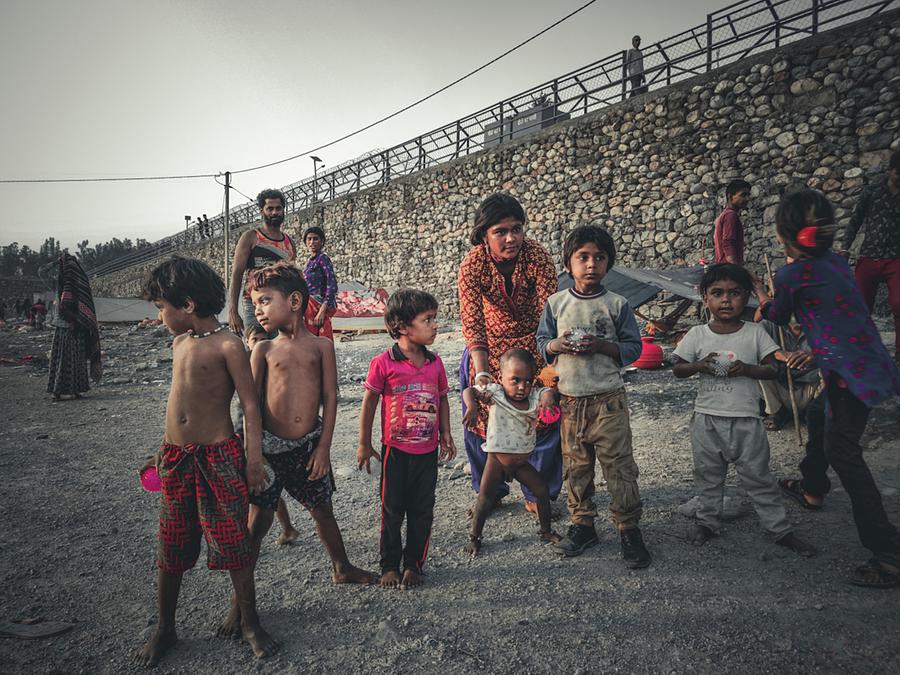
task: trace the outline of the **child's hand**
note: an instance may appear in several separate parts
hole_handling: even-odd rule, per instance
[[[748,376],[748,365],[739,360],[735,360],[729,368],[727,372],[727,377],[735,377]]]
[[[472,386],[484,387],[491,384],[492,380],[488,373],[478,373],[478,375],[472,382]]]
[[[313,481],[318,480],[327,475],[331,468],[330,461],[330,455],[329,448],[319,445],[314,451],[306,467],[308,474],[308,480]]]
[[[246,472],[247,482],[251,492],[255,494],[261,493],[264,489],[266,479],[266,475],[262,461],[256,460],[248,460],[246,468]]]
[[[557,396],[557,391],[550,389],[548,389],[542,393],[539,401],[539,405],[542,412],[545,409],[551,409],[556,406]]]
[[[381,457],[374,449],[370,443],[361,443],[358,448],[357,453],[358,470],[362,470],[364,464],[367,472],[367,473],[371,474],[370,460],[373,458],[381,462]]]
[[[451,433],[448,431],[440,434],[440,448],[439,459],[444,461],[451,460],[456,456],[457,452],[453,438]]]
[[[152,468],[156,468],[157,472],[159,471],[160,453],[155,453],[155,454],[147,458],[147,460],[143,466],[138,471],[139,475],[143,474],[147,469]]]
[[[577,347],[568,340],[572,333],[571,331],[565,331],[563,335],[550,341],[547,345],[547,349],[553,354],[568,354],[572,355],[580,353]]]
[[[815,360],[813,355],[810,351],[787,352],[785,355],[784,361],[789,368],[796,370],[804,370],[815,365]]]
[[[703,373],[714,376],[718,373],[716,368],[717,362],[717,354],[713,351],[701,360],[696,362],[695,363],[695,368],[698,373]]]
[[[473,432],[477,426],[479,414],[479,407],[476,405],[467,408],[466,412],[462,420],[464,427]]]
[[[584,336],[576,346],[577,350],[577,353],[582,354],[604,353],[606,345],[608,345],[609,341],[594,335],[589,334]]]

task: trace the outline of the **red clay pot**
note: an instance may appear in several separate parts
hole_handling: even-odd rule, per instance
[[[656,345],[652,336],[645,336],[641,338],[642,342],[642,350],[640,356],[632,365],[641,369],[653,369],[661,366],[664,359],[664,354],[662,348]]]

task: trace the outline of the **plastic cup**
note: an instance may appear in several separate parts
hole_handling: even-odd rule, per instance
[[[539,419],[546,424],[552,424],[559,420],[561,416],[561,409],[557,405],[549,409],[542,409],[539,414]]]
[[[158,474],[156,467],[150,466],[140,473],[140,481],[144,490],[150,492],[159,492],[161,489],[161,480]]]

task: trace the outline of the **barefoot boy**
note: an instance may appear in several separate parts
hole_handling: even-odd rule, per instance
[[[304,322],[308,293],[301,271],[288,263],[282,262],[250,273],[248,283],[257,321],[269,332],[279,331],[277,338],[256,343],[251,354],[253,377],[260,395],[263,423],[263,456],[275,476],[267,488],[251,497],[250,526],[254,555],[258,554],[261,543],[272,524],[281,492],[285,490],[307,509],[315,522],[317,532],[332,560],[332,583],[373,583],[378,580],[374,575],[354,567],[348,560],[340,530],[334,516],[331,502],[334,486],[330,461],[330,449],[335,425],[337,404],[337,375],[334,347],[330,340],[313,336],[306,330]],[[234,634],[239,606],[234,605],[219,634]],[[324,414],[319,418],[320,405]]]
[[[432,295],[416,289],[401,289],[391,295],[387,303],[384,320],[390,335],[398,342],[370,362],[360,418],[360,443],[357,455],[358,465],[371,473],[370,458],[379,459],[382,464],[380,489],[382,504],[382,521],[380,546],[383,587],[406,589],[423,584],[422,571],[430,539],[439,459],[452,459],[456,452],[449,425],[448,384],[445,368],[439,356],[425,348],[433,343],[437,332],[437,301]],[[382,454],[378,454],[371,444],[372,426],[379,397],[382,397]],[[407,538],[405,548],[402,543],[401,528],[405,513],[407,522]],[[400,571],[401,557],[404,569],[401,579]]]
[[[793,534],[776,482],[769,470],[770,451],[766,433],[760,418],[758,380],[773,380],[777,374],[774,355],[778,347],[760,325],[742,321],[741,316],[753,286],[752,277],[743,267],[729,263],[710,265],[700,281],[700,293],[713,318],[708,324],[694,327],[686,334],[674,352],[677,361],[672,373],[681,379],[700,373],[700,382],[691,425],[695,483],[699,493],[700,505],[689,533],[690,542],[701,546],[717,532],[722,514],[724,484],[729,464],[734,464],[742,485],[751,499],[763,527],[780,546],[804,556],[812,556],[816,550]]]
[[[159,620],[156,632],[137,655],[137,662],[151,667],[176,642],[175,613],[183,573],[194,566],[199,555],[201,537],[206,539],[208,568],[229,570],[241,619],[238,630],[259,658],[275,653],[278,644],[260,626],[256,610],[253,574],[253,553],[248,528],[248,483],[251,490],[261,489],[265,477],[260,448],[260,414],[248,359],[240,339],[221,327],[215,315],[224,307],[225,293],[223,282],[209,266],[198,260],[175,257],[152,270],[144,282],[143,295],[159,308],[159,318],[175,336],[173,343],[172,384],[166,412],[165,441],[155,460],[162,482],[158,556],[158,594]],[[229,405],[236,390],[245,415],[246,459],[232,424]]]
[[[279,497],[276,512],[276,517],[282,527],[282,532],[278,537],[276,542],[280,545],[285,545],[292,544],[299,539],[300,535],[299,531],[295,529],[290,519],[290,515],[285,502],[283,498]],[[264,341],[269,339],[267,331],[258,324],[247,329],[246,341],[250,352],[257,343]],[[242,421],[237,422],[241,425]]]

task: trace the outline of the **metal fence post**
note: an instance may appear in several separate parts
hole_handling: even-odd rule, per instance
[[[712,14],[707,14],[706,31],[706,49],[707,71],[708,73],[712,68],[712,47],[713,23]]]
[[[627,57],[627,50],[622,50],[621,53],[622,60],[621,83],[621,99],[624,101],[626,97],[627,87],[627,68],[628,64]]]
[[[811,29],[813,35],[818,33],[818,24],[819,0],[812,0],[812,25]]]

